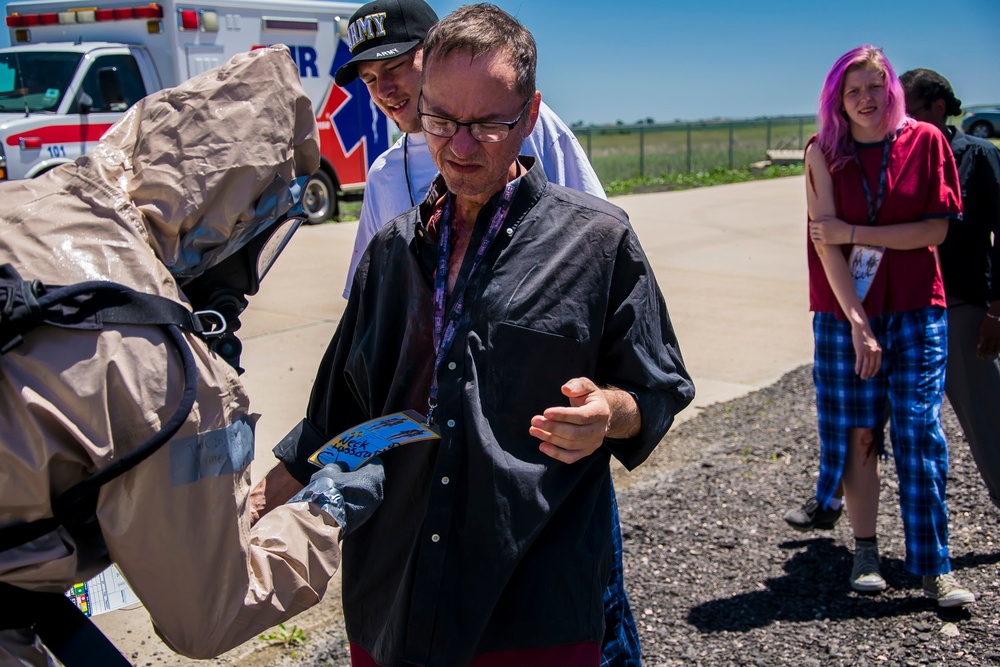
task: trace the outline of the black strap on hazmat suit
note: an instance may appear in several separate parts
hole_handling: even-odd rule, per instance
[[[66,287],[47,288],[38,281],[24,281],[11,264],[0,265],[0,354],[5,354],[18,346],[37,327],[45,325],[84,330],[101,330],[105,324],[130,324],[155,325],[162,328],[181,356],[184,372],[184,386],[181,400],[175,411],[160,431],[129,453],[61,494],[52,501],[53,517],[0,528],[0,552],[23,545],[62,526],[76,539],[83,540],[100,534],[96,514],[99,490],[102,485],[133,468],[153,454],[180,429],[194,405],[198,384],[198,374],[193,355],[182,332],[210,335],[224,329],[224,320],[212,314],[207,317],[218,325],[207,329],[203,324],[206,313],[192,313],[178,303],[163,297],[141,293],[122,285],[104,281],[89,281]],[[69,667],[125,666],[130,665],[111,643],[65,595],[30,591],[0,582],[0,629],[31,628],[51,652]]]

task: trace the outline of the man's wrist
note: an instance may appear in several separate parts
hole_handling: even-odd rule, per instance
[[[641,417],[636,398],[632,393],[616,387],[605,387],[604,390],[610,410],[607,437],[622,440],[637,436],[641,429]]]

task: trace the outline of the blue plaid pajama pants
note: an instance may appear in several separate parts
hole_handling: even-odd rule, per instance
[[[813,323],[815,342],[814,370],[821,449],[821,462],[816,498],[826,508],[841,479],[848,450],[848,428],[874,428],[880,451],[885,452],[881,440],[887,400],[890,407],[890,438],[899,484],[899,498],[904,527],[906,570],[917,575],[932,576],[952,571],[948,551],[948,519],[945,496],[948,467],[948,451],[941,423],[947,353],[947,313],[943,307],[930,307],[895,313],[885,313],[870,320],[871,328],[883,349],[881,369],[875,377],[862,381],[854,372],[855,361],[850,324],[831,313],[815,313]]]
[[[611,487],[613,551],[612,578],[604,592],[605,635],[602,644],[601,667],[642,667],[641,652],[637,627],[624,586],[622,538],[616,494]]]

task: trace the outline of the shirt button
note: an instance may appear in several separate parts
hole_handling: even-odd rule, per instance
[[[514,230],[512,227],[509,227],[505,230],[508,237],[512,237]]]
[[[437,534],[433,534],[431,537],[431,541],[435,543],[439,542],[441,537]]]
[[[442,485],[446,485],[449,484],[450,480],[449,477],[445,476],[441,478],[441,483]]]
[[[451,428],[455,427],[456,423],[455,420],[451,419],[450,418],[447,422],[447,426],[450,428]]]
[[[457,368],[457,364],[454,362],[450,362],[448,365],[448,369],[450,370],[454,370]]]

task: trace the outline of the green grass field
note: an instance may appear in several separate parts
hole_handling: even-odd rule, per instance
[[[743,168],[766,158],[766,149],[800,149],[815,131],[815,122],[792,119],[787,121],[771,120],[769,142],[767,122],[744,121],[731,123],[697,123],[685,124],[650,126],[640,128],[632,126],[621,128],[595,128],[577,130],[577,136],[589,155],[592,163],[603,184],[643,177],[654,177],[672,174],[705,171],[717,168]]]
[[[360,212],[362,205],[362,199],[359,197],[350,199],[341,199],[339,203],[339,215],[332,219],[338,222],[355,221],[359,219]]]

